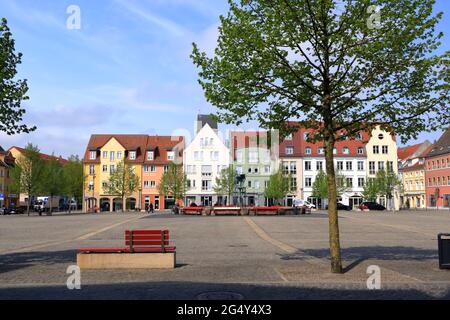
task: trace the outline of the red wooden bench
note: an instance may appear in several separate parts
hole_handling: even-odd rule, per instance
[[[93,247],[79,248],[77,253],[158,253],[175,252],[176,248],[177,247],[169,245],[169,230],[125,230],[125,246],[121,247]]]
[[[204,207],[185,207],[181,209],[181,213],[187,215],[193,214],[196,215],[201,215],[203,211]]]
[[[264,215],[276,215],[278,214],[278,210],[284,207],[278,206],[274,206],[270,207],[254,207],[255,215],[263,214]]]

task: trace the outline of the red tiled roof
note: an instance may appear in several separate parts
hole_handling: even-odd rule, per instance
[[[422,144],[423,143],[419,143],[414,145],[400,148],[398,148],[397,153],[398,159],[400,160],[404,160],[406,159],[416,152]]]
[[[63,165],[64,165],[70,162],[69,161],[60,156],[59,157],[42,153],[39,153],[41,159],[46,160],[56,160]],[[20,147],[14,146],[9,149],[10,150],[14,148],[21,152],[21,153],[25,152],[25,149]]]
[[[115,138],[123,147],[126,151],[136,151],[136,160],[131,160],[127,159],[126,161],[130,163],[140,163],[165,164],[170,162],[167,159],[167,150],[173,148],[181,142],[181,148],[179,155],[181,155],[184,147],[184,137],[173,136],[153,136],[129,134],[93,134],[90,139],[84,155],[84,163],[100,163],[100,150],[110,139]],[[154,161],[146,161],[146,151],[152,148],[155,153],[154,157]],[[90,160],[90,151],[97,151],[97,158],[94,160]],[[124,156],[127,158],[127,152]]]

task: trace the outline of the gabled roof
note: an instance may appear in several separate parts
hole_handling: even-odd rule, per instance
[[[420,147],[422,144],[423,143],[419,143],[414,145],[398,148],[397,153],[398,159],[401,160],[405,160],[412,156]]]
[[[440,138],[434,145],[434,146],[430,152],[428,153],[427,157],[432,157],[446,154],[450,154],[450,126],[443,134]]]
[[[69,163],[69,161],[61,156],[55,156],[43,153],[39,153],[41,159],[46,160],[55,160],[64,165],[68,163]],[[21,153],[25,152],[25,149],[20,147],[14,146],[8,149],[9,152],[13,148],[19,151]]]
[[[216,130],[218,129],[218,125],[216,121],[212,119],[213,118],[209,115],[204,115],[200,114],[197,116],[198,128],[197,126],[197,131],[198,131],[206,124],[208,124],[212,129]]]

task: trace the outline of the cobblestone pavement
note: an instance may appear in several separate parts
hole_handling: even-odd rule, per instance
[[[217,217],[175,216],[168,213],[149,215],[138,213],[100,214],[62,214],[49,217],[0,216],[0,299],[80,299],[196,299],[204,292],[235,292],[247,299],[430,299],[450,299],[450,270],[438,269],[437,233],[450,231],[450,212],[443,211],[413,212],[398,213],[348,212],[340,213],[341,240],[345,271],[341,276],[329,273],[328,248],[328,220],[325,212],[316,212],[309,216],[245,217]],[[177,268],[170,270],[83,270],[81,274],[82,290],[67,290],[67,267],[76,263],[76,248],[82,246],[110,246],[123,244],[123,231],[130,228],[159,229],[167,227],[177,248]],[[369,276],[366,272],[369,265],[378,265],[381,271],[381,290],[368,290],[366,283]]]

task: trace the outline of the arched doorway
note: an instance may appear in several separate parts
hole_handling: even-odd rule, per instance
[[[100,211],[103,212],[107,212],[111,211],[111,207],[110,200],[109,198],[101,198],[100,201]]]
[[[93,197],[90,197],[85,199],[86,205],[85,203],[87,212],[94,212],[96,210],[97,204],[97,199]]]
[[[135,210],[136,208],[136,199],[134,198],[127,198],[126,201],[126,210]]]
[[[113,201],[113,207],[112,207],[114,212],[117,211],[121,211],[122,209],[122,199],[120,198],[114,198]]]

